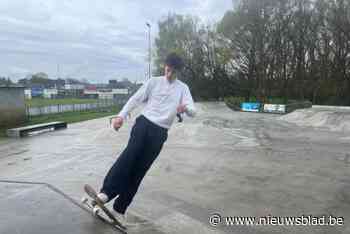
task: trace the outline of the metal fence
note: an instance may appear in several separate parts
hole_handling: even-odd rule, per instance
[[[40,107],[26,107],[26,112],[28,117],[44,115],[61,113],[68,112],[77,112],[93,110],[103,110],[116,106],[124,105],[127,101],[127,99],[110,99],[102,100],[102,99],[95,103],[75,104],[62,104],[52,105]]]

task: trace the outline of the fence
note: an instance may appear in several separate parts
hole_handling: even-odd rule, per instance
[[[64,104],[52,105],[40,107],[26,107],[26,112],[28,117],[44,115],[60,113],[69,112],[76,112],[92,110],[99,110],[97,109],[103,110],[107,108],[110,108],[114,106],[124,105],[126,103],[127,99],[107,99],[105,100],[97,100],[99,101],[95,103],[75,104]]]

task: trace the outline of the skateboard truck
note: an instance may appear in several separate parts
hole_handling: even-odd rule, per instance
[[[126,227],[121,224],[111,212],[99,199],[97,195],[97,192],[90,186],[86,184],[84,187],[84,190],[86,193],[91,199],[90,201],[87,197],[83,197],[81,201],[83,205],[84,205],[91,211],[94,216],[100,219],[103,221],[108,223],[123,233],[126,233]],[[104,217],[107,216],[108,218]]]

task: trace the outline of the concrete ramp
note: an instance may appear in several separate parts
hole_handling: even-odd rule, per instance
[[[309,126],[319,128],[324,128],[328,130],[335,131],[343,131],[347,132],[350,131],[350,108],[342,107],[319,106],[315,106],[310,109],[305,109],[297,110],[291,113],[281,117],[278,119],[283,120],[288,122],[297,124],[299,126]]]
[[[96,219],[89,213],[81,207],[77,203],[55,188],[47,184],[6,181],[0,181],[0,234],[7,234],[13,233],[20,234],[63,234],[61,233],[70,234],[92,234],[103,233],[110,234],[119,232],[101,221]]]

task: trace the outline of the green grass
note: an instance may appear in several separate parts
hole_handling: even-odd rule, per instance
[[[0,128],[0,141],[1,139],[6,137],[6,129],[4,128]]]
[[[64,121],[68,123],[71,123],[80,122],[93,119],[100,118],[112,115],[117,114],[118,110],[120,110],[116,107],[114,107],[106,111],[100,112],[102,111],[89,111],[75,112],[71,112],[56,114],[46,115],[34,117],[33,117],[24,125],[29,125],[42,123],[58,121]]]
[[[84,99],[72,98],[56,99],[52,99],[36,98],[32,98],[34,99],[26,100],[25,102],[28,107],[40,107],[52,105],[74,104],[78,104],[95,103],[99,101],[98,99]]]
[[[51,122],[59,121],[63,121],[69,123],[73,123],[85,121],[104,117],[114,115],[118,113],[120,109],[119,107],[111,107],[113,108],[109,108],[104,111],[96,110],[77,112],[69,112],[57,114],[46,115],[33,117],[25,123],[20,126],[26,126],[36,124]],[[6,137],[6,129],[4,128],[0,128],[0,140]]]

